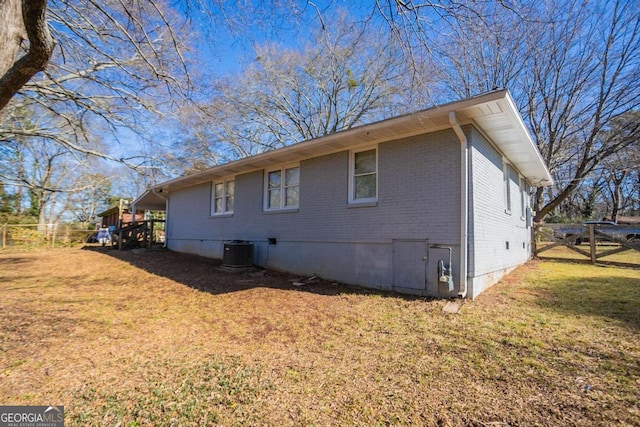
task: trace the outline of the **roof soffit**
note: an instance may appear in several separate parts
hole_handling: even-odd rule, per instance
[[[306,159],[418,135],[450,128],[449,113],[454,111],[460,125],[473,124],[495,144],[500,151],[534,184],[550,182],[551,178],[507,90],[501,90],[407,115],[393,118],[299,143],[218,166],[202,172],[171,180],[154,187],[165,192],[271,167],[278,164],[294,163]]]

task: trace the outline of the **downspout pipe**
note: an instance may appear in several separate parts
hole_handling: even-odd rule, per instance
[[[162,194],[162,190],[158,191],[158,189],[154,188],[151,191],[157,196],[164,200],[165,202],[165,237],[163,247],[167,249],[168,233],[168,228],[169,222],[168,223],[169,202],[169,198]]]
[[[460,227],[460,278],[461,286],[457,297],[466,298],[468,293],[468,268],[467,264],[468,256],[468,225],[469,217],[468,213],[469,187],[469,152],[468,141],[457,119],[456,112],[452,110],[449,114],[449,122],[452,128],[459,140],[461,146],[460,155],[461,173],[460,171],[461,187],[461,197],[460,204],[461,208]]]
[[[130,212],[131,218],[130,222],[134,223],[135,221],[136,223],[136,205],[134,200],[130,206]],[[121,212],[121,216],[123,219],[123,215]]]

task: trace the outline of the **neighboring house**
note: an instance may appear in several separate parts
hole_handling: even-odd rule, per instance
[[[624,224],[633,225],[640,224],[640,216],[618,216],[617,219],[617,223],[620,224]]]
[[[132,222],[133,215],[128,209],[124,209],[120,210],[118,206],[114,206],[96,215],[101,218],[101,224],[106,227],[112,226],[118,229],[121,225],[120,220],[124,223]],[[136,211],[135,218],[136,221],[144,221],[144,211],[138,210]],[[164,211],[164,205],[163,208]]]
[[[303,275],[310,275],[373,288],[440,297],[475,297],[530,257],[531,226],[530,187],[551,185],[552,179],[508,91],[502,90],[418,112],[366,125],[225,164],[152,187],[133,203],[141,209],[167,209],[167,247],[176,251],[222,259],[224,241],[245,240],[255,242],[254,260],[256,265]]]

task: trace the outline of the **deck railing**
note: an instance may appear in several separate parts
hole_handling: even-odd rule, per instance
[[[152,220],[135,221],[123,223],[121,228],[115,230],[112,234],[112,245],[121,250],[130,249],[137,247],[141,247],[150,249],[157,244],[164,244],[164,227],[158,227],[159,223],[164,225],[165,220],[152,219]]]

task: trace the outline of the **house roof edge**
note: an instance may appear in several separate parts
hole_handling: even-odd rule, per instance
[[[151,187],[147,191],[158,191],[167,192],[200,184],[228,176],[259,170],[277,163],[293,162],[354,148],[360,145],[379,143],[450,128],[448,117],[449,112],[463,113],[462,125],[472,123],[484,131],[507,157],[515,150],[505,149],[510,144],[501,142],[491,130],[487,132],[482,119],[491,116],[500,117],[502,126],[508,126],[516,141],[518,152],[522,157],[528,156],[526,166],[518,167],[518,161],[514,162],[516,167],[536,186],[552,185],[553,181],[540,153],[532,139],[509,91],[504,88],[461,100],[451,102],[416,112],[390,118],[301,142],[216,166],[200,172],[169,180]],[[397,134],[389,135],[389,131],[398,130]]]

